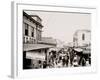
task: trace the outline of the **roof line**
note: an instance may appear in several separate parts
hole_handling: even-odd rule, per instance
[[[42,28],[43,26],[43,25],[35,20],[29,15],[25,12],[23,10],[23,16],[25,16],[32,20],[33,21],[37,24],[39,24]]]

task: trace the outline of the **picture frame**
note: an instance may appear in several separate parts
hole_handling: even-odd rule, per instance
[[[97,60],[95,51],[96,50],[92,47],[95,46],[95,42],[93,38],[94,38],[93,33],[95,31],[96,21],[96,8],[86,7],[67,6],[51,5],[32,4],[30,3],[31,4],[24,3],[12,2],[11,6],[12,10],[11,12],[12,16],[12,22],[11,20],[12,24],[11,22],[12,30],[11,29],[12,33],[12,48],[11,59],[12,57],[11,62],[11,76],[14,78],[32,77],[36,77],[40,76],[38,77],[53,76],[58,76],[72,74],[88,73],[92,73],[96,72],[97,68],[96,65],[97,67]],[[91,45],[92,43],[91,48],[91,66],[89,67],[73,67],[69,68],[71,67],[65,68],[58,68],[42,69],[32,69],[24,70],[23,67],[23,56],[22,58],[23,54],[23,10],[36,11],[41,11],[39,12],[43,11],[50,12],[48,11],[55,12],[60,13],[58,12],[67,13],[73,13],[74,15],[74,13],[78,14],[76,13],[85,14],[90,14],[90,18],[91,32]]]

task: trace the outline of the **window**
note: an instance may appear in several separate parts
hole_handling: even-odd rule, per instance
[[[28,37],[26,37],[26,43],[28,43]]]
[[[38,40],[41,40],[41,31],[38,30]]]
[[[28,24],[25,23],[25,35],[28,36]]]
[[[85,40],[85,34],[82,34],[82,40]]]
[[[34,28],[32,26],[32,31],[31,36],[34,37]]]

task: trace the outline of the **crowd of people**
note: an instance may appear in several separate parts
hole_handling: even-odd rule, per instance
[[[69,48],[69,49],[66,50],[68,51],[64,51],[64,49],[62,49],[58,51],[53,51],[55,50],[50,51],[48,55],[46,60],[44,61],[42,62],[44,63],[39,62],[40,66],[40,68],[56,68],[71,67],[75,67],[86,66],[90,66],[91,64],[91,60],[90,55],[86,56],[87,55],[83,55],[83,52],[79,52],[75,51],[74,50],[73,48]]]
[[[48,65],[47,63],[48,67],[53,68],[53,67],[56,68],[64,67],[68,67],[69,61],[69,56],[67,54],[59,52],[53,51],[49,52],[49,54],[48,63],[47,61]]]
[[[46,61],[43,62],[42,68],[58,68],[69,67],[73,67],[86,66],[90,66],[91,65],[91,61],[90,54],[88,57],[84,56],[82,52],[73,51],[75,50],[73,48],[69,48],[69,49],[66,50],[68,51],[64,51],[64,49],[62,49],[58,51],[53,51],[55,50],[50,51],[48,56],[47,57]]]

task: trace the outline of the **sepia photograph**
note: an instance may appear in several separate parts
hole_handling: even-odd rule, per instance
[[[22,36],[23,42],[23,68],[24,70],[31,69],[40,69],[57,68],[63,68],[82,67],[90,67],[91,65],[91,14],[89,13],[73,12],[55,11],[36,10],[23,10],[23,14],[22,29],[23,29],[22,33],[23,37]]]

